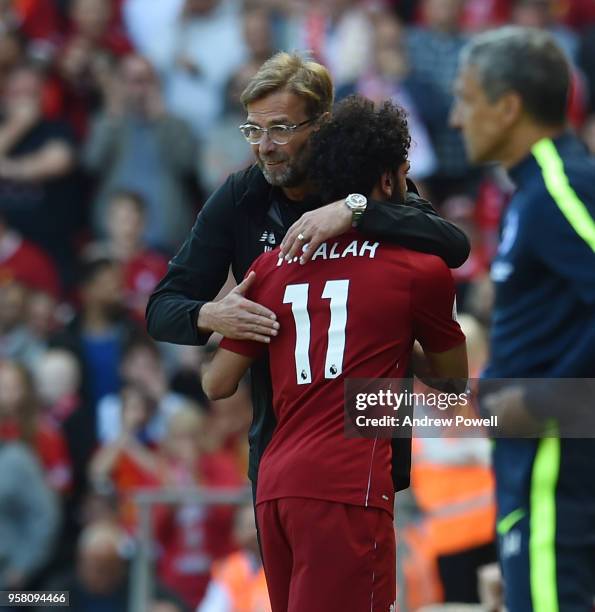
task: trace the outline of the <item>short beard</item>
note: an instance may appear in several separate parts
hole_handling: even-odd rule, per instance
[[[309,149],[306,145],[299,153],[295,155],[292,161],[288,163],[286,169],[281,173],[274,173],[268,170],[263,160],[257,157],[257,162],[265,178],[269,184],[278,187],[286,187],[291,188],[296,187],[304,183],[308,175],[308,169],[310,161],[310,154]]]

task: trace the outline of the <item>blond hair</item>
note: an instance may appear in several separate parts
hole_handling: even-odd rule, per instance
[[[240,99],[245,108],[251,103],[261,99],[272,93],[283,90],[293,93],[304,100],[306,104],[306,111],[311,118],[315,118],[326,112],[330,112],[333,104],[333,86],[330,74],[326,67],[316,62],[304,58],[296,53],[279,52],[267,60],[252,78],[242,93]]]
[[[205,424],[205,416],[198,404],[188,401],[181,407],[170,415],[167,421],[167,435],[170,436],[181,432],[201,430]]]

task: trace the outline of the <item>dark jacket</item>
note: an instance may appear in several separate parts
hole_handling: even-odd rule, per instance
[[[156,340],[181,344],[204,344],[209,336],[200,334],[197,328],[198,313],[203,304],[214,299],[225,282],[230,265],[236,280],[240,282],[253,261],[266,250],[280,244],[290,224],[305,211],[318,207],[321,203],[311,198],[302,205],[296,203],[288,204],[279,188],[272,187],[266,180],[257,165],[232,175],[209,199],[198,216],[189,236],[169,265],[168,271],[151,296],[147,308],[147,324],[150,335]],[[450,267],[459,267],[469,255],[469,243],[463,232],[439,216],[429,203],[410,192],[405,205],[370,201],[359,226],[362,232],[410,248],[435,254],[443,258]],[[252,366],[252,394],[254,413],[249,435],[250,447],[249,477],[255,482],[259,461],[273,432],[275,421],[272,409],[272,390],[267,359],[263,359]],[[406,470],[408,480],[408,465],[404,459],[400,466]]]

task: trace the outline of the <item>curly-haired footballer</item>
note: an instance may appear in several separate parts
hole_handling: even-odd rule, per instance
[[[345,437],[344,430],[343,382],[347,378],[400,378],[407,372],[415,339],[420,342],[434,376],[467,379],[465,339],[453,315],[454,287],[450,272],[441,259],[386,243],[353,231],[322,244],[305,265],[280,259],[276,250],[258,257],[248,274],[255,275],[249,297],[274,311],[280,324],[279,334],[267,344],[224,339],[203,377],[203,387],[211,399],[231,395],[250,363],[268,349],[277,426],[260,464],[256,506],[265,571],[273,612],[388,611],[395,602],[395,541],[393,523],[394,486],[391,477],[392,448],[390,439]],[[368,100],[353,98],[340,105],[332,118],[323,123],[311,138],[312,170],[310,178],[328,198],[349,196],[355,210],[369,196],[393,206],[404,198],[409,136],[403,110],[388,103],[377,110]]]
[[[323,200],[329,198],[344,197],[351,193],[372,194],[382,174],[387,173],[400,186],[389,195],[385,194],[383,198],[401,204],[406,190],[405,177],[409,167],[408,156],[411,140],[408,129],[406,114],[403,109],[388,101],[376,110],[372,101],[360,96],[350,96],[338,104],[331,119],[311,136],[310,143],[312,159],[309,174],[310,180],[314,182]]]

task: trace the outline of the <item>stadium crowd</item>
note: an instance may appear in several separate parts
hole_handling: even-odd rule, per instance
[[[509,22],[548,29],[568,55],[574,74],[568,119],[595,154],[595,5],[587,0],[324,0],[0,0],[0,499],[0,590],[23,588],[69,589],[74,610],[116,612],[128,610],[128,563],[134,555],[138,514],[133,491],[174,487],[242,488],[247,484],[247,432],[252,412],[246,385],[231,399],[208,403],[198,383],[202,361],[209,358],[209,348],[160,346],[146,336],[143,313],[149,296],[190,227],[204,199],[230,173],[251,163],[251,153],[236,127],[246,118],[238,96],[262,62],[277,50],[307,50],[331,69],[338,99],[356,92],[374,100],[392,99],[407,110],[413,143],[410,175],[438,209],[467,232],[473,248],[469,260],[454,273],[469,342],[471,376],[477,376],[485,360],[491,293],[487,271],[497,243],[500,216],[513,188],[502,171],[469,167],[460,136],[448,124],[459,51],[472,33]],[[251,591],[237,552],[257,554],[250,512],[188,503],[154,508],[156,579],[153,612],[207,611],[262,610],[263,578],[257,564]],[[417,519],[454,500],[435,483],[443,476],[429,464],[442,456],[464,497],[470,490],[492,494],[487,448],[476,441],[459,441],[450,448],[430,448],[414,447],[412,492],[403,496],[403,576],[403,610],[445,600],[475,599],[451,586],[450,580],[490,560],[493,542],[493,502],[473,517],[478,529]],[[244,573],[243,594],[216,594],[234,579],[226,577],[224,562]],[[253,607],[240,603],[251,593]],[[475,551],[461,561],[460,552]]]

